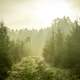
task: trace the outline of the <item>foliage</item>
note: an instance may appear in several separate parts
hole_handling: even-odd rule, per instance
[[[52,34],[50,38],[51,39],[47,41],[47,43],[44,48],[43,52],[43,56],[45,60],[45,61],[52,65],[53,65],[53,59],[55,55],[54,53],[55,51],[55,43],[54,32],[52,32]]]
[[[70,69],[72,73],[73,73],[80,76],[80,49],[79,51],[80,45],[80,34],[79,36],[80,32],[80,24],[79,26],[77,21],[75,21],[75,26],[72,31],[71,33],[72,34],[68,36],[67,39],[66,43],[68,43],[66,45],[67,49],[66,47],[66,52],[64,58],[65,58],[62,65],[64,69],[65,68]]]
[[[55,20],[54,24],[52,24],[52,33],[49,40],[47,42],[43,50],[43,56],[46,62],[48,62],[50,65],[55,66],[53,65],[58,66],[59,65],[60,57],[62,57],[63,54],[61,53],[65,52],[62,50],[65,50],[65,45],[64,47],[65,43],[65,35],[67,34],[64,33],[65,29],[66,28],[64,28],[66,24],[70,26],[72,24],[68,23],[70,22],[70,20],[64,17],[63,19],[59,19]]]
[[[52,33],[53,36],[52,37],[54,36],[54,38],[51,38],[50,39],[48,43],[45,44],[47,44],[44,49],[43,52],[43,54],[45,61],[54,67],[54,66],[63,69],[61,68],[65,69],[70,70],[72,74],[76,74],[79,78],[80,76],[80,49],[79,51],[80,45],[80,26],[76,20],[73,24],[71,21],[69,21],[65,18],[66,19],[62,18],[64,19],[60,19],[56,22],[55,27],[57,26],[57,29],[55,33],[57,32],[57,34],[55,37],[54,34]],[[61,27],[62,26],[66,27],[65,26],[64,23],[69,24],[67,23],[70,22],[68,23],[73,25],[70,25],[70,26],[71,28],[66,36],[63,36],[64,32]],[[48,61],[46,60],[49,59]],[[62,23],[64,24],[61,24]],[[55,47],[52,47],[53,46]]]
[[[26,29],[14,30],[10,30],[9,29],[8,34],[10,38],[10,42],[11,41],[18,43],[18,44],[23,43],[24,45],[24,49],[26,54],[28,52],[26,51],[28,48],[28,46],[31,51],[30,54],[31,52],[30,57],[31,55],[34,56],[39,56],[40,55],[41,57],[42,50],[44,46],[45,41],[47,37],[48,33],[50,30],[50,28],[46,28],[48,29],[40,29],[39,31],[37,30],[33,30],[35,29],[31,30]],[[27,44],[28,42],[29,44],[30,45]],[[29,39],[28,41],[26,40]]]
[[[69,72],[65,70],[61,70],[56,68],[50,68],[49,66],[44,63],[44,61],[37,57],[27,57],[25,58],[21,61],[21,62],[17,64],[12,67],[12,72],[11,70],[10,75],[7,80],[72,80],[72,78],[69,74]]]
[[[8,75],[8,70],[10,70],[11,66],[11,62],[8,55],[9,47],[9,38],[7,34],[7,28],[3,26],[5,25],[2,23],[0,25],[0,80],[4,80]]]
[[[5,80],[5,78],[7,78],[6,80],[76,80],[80,79],[80,49],[79,51],[80,45],[80,26],[78,23],[78,21],[73,22],[67,17],[61,18],[63,19],[58,18],[52,23],[52,27],[47,29],[43,29],[39,30],[40,31],[34,30],[30,31],[25,29],[26,30],[7,31],[7,28],[1,22],[0,29],[0,80]],[[41,57],[30,57],[33,56],[41,56],[42,48],[43,50],[43,58]],[[44,45],[44,43],[46,39],[47,37],[48,39],[45,46]],[[11,69],[11,67],[12,63],[13,65]],[[44,46],[44,50],[43,47],[43,45]],[[10,41],[9,39],[10,36]],[[9,73],[9,78],[8,76]],[[9,34],[9,38],[8,36]]]

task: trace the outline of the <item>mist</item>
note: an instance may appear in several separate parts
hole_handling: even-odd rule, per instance
[[[80,10],[79,12],[80,6],[80,1],[78,0],[0,0],[0,80],[80,80],[80,16]]]

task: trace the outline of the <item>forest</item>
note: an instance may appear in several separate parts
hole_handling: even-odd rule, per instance
[[[5,22],[0,22],[0,80],[80,80],[80,43],[80,20],[73,20],[73,21],[68,17],[63,16],[65,17],[61,18],[56,18],[53,22],[52,20],[51,26],[43,29],[37,30],[36,29],[28,30],[27,28],[18,30],[10,29],[7,25],[6,27]]]

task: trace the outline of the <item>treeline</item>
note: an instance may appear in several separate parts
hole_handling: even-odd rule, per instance
[[[80,80],[80,28],[79,21],[75,21],[73,22],[67,17],[65,17],[61,19],[56,19],[53,25],[52,26],[52,35],[51,37],[47,42],[44,48],[43,52],[43,56],[46,62],[52,66],[53,67],[59,68],[61,69],[65,69],[71,72],[71,74],[76,75],[77,75],[77,76]],[[55,30],[56,27],[56,32]]]
[[[18,40],[14,40],[16,41],[10,39],[10,36],[8,34],[9,29],[6,27],[5,27],[3,22],[1,22],[0,25],[0,80],[5,80],[5,79],[9,74],[8,73],[11,69],[12,65],[13,65],[21,61],[22,58],[26,56],[29,56],[31,51],[30,50],[30,38],[28,37],[26,37],[26,40],[22,41]]]
[[[46,29],[42,29],[38,31],[36,30],[29,30],[25,29],[21,30],[16,30],[16,31],[8,29],[9,28],[5,27],[3,22],[0,23],[0,80],[79,80],[80,78],[80,49],[79,51],[80,45],[80,28],[79,21],[74,21],[72,22],[69,17],[64,17],[62,18],[58,18],[53,21],[51,27]]]
[[[12,66],[20,62],[22,59],[23,58],[27,56],[41,56],[42,49],[47,35],[48,29],[42,30],[44,29],[38,30],[40,31],[34,30],[29,30],[25,29],[21,30],[23,29],[19,30],[11,30],[5,26],[3,22],[1,22],[0,25],[0,80],[4,80],[8,77],[9,73],[9,70],[10,72]]]
[[[50,28],[45,28],[47,29],[34,30],[35,29],[30,30],[26,29],[14,30],[8,30],[8,36],[9,36],[11,41],[17,42],[21,42],[19,41],[24,42],[25,46],[27,46],[26,43],[28,37],[29,46],[31,49],[31,54],[29,55],[37,56],[41,56],[42,50],[42,49],[44,46],[44,44],[46,40],[48,33],[49,31],[50,33]]]

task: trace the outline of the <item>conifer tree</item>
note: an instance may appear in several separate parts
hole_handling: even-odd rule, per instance
[[[5,79],[8,75],[8,71],[10,68],[11,67],[11,63],[8,55],[9,45],[9,38],[7,34],[7,29],[1,21],[0,26],[0,80],[5,80]]]

